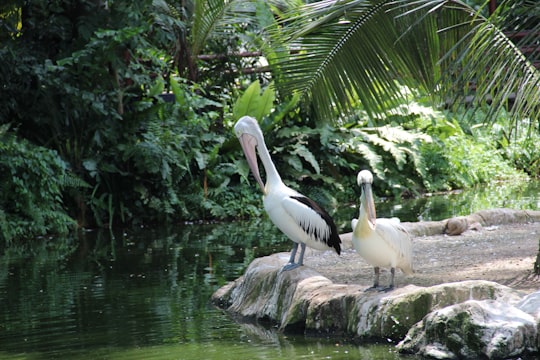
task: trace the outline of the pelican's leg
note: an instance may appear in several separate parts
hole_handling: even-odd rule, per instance
[[[292,248],[290,257],[289,262],[290,264],[294,264],[295,262],[295,258],[299,243],[294,242],[293,248]]]
[[[292,247],[291,254],[288,264],[287,264],[283,267],[282,271],[286,271],[291,270],[297,267],[302,264],[295,263],[295,258],[299,243],[294,242],[293,249]],[[302,261],[303,253],[303,249],[301,252],[301,258],[300,258]]]
[[[395,273],[395,269],[393,266],[391,269],[391,279],[390,284],[389,286],[385,288],[381,288],[380,291],[384,292],[389,291],[394,289],[394,283]]]
[[[379,277],[380,269],[377,265],[375,268],[374,266],[374,273],[375,277],[373,286],[365,290],[368,291],[377,290],[379,286]]]
[[[303,243],[299,246],[301,247],[301,251],[299,256],[298,265],[301,266],[303,265],[303,260],[306,247],[306,244]]]
[[[395,270],[395,269],[393,266],[391,269],[391,282],[389,287],[388,290],[392,290],[394,287]]]

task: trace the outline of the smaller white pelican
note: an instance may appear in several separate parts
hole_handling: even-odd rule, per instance
[[[294,243],[289,262],[282,270],[290,270],[303,265],[303,259],[306,246],[319,250],[335,250],[338,255],[341,250],[341,243],[336,226],[329,214],[321,207],[317,203],[285,185],[282,181],[272,161],[264,140],[263,134],[256,120],[249,116],[243,116],[235,125],[234,130],[239,140],[251,170],[263,193],[263,201],[264,207],[272,222]],[[259,172],[256,154],[256,148],[266,173],[266,185],[262,180]],[[299,244],[301,248],[298,262],[294,261]]]
[[[405,274],[413,274],[412,259],[412,245],[410,236],[404,227],[399,223],[399,219],[376,218],[376,214],[372,191],[373,176],[371,172],[367,170],[363,170],[358,173],[357,182],[362,191],[359,215],[359,219],[353,219],[351,223],[353,232],[352,239],[353,245],[358,254],[362,256],[369,264],[374,266],[375,278],[373,287],[368,289],[378,289],[384,291],[390,290],[394,288],[395,267],[400,268]],[[380,267],[390,267],[391,271],[391,280],[390,285],[386,288],[379,288],[379,273]]]

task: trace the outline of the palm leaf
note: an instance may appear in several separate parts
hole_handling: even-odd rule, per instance
[[[499,13],[495,13],[489,20],[481,19],[469,24],[467,33],[458,38],[451,27],[439,31],[449,33],[454,37],[456,45],[445,53],[441,58],[441,62],[446,62],[441,82],[444,86],[446,91],[439,93],[449,99],[451,105],[460,105],[467,102],[473,95],[474,99],[473,105],[489,103],[487,118],[495,118],[497,113],[508,107],[508,99],[515,99],[513,106],[514,119],[538,114],[538,107],[540,103],[540,73],[520,50],[520,43],[515,43],[508,38],[505,29],[511,28],[515,30],[520,28],[514,19],[505,25],[504,18]],[[537,44],[540,39],[540,26],[537,22],[536,29],[531,29],[525,40]],[[540,10],[540,6],[536,3],[536,8]],[[536,36],[535,41],[530,37]]]
[[[191,41],[192,55],[199,55],[210,37],[217,36],[231,36],[231,26],[235,26],[241,24],[253,24],[257,22],[255,1],[233,0],[228,1],[220,0],[196,0],[192,22]]]
[[[500,19],[496,15],[488,19],[475,12],[467,5],[455,0],[344,0],[340,1],[323,1],[307,5],[283,21],[283,30],[278,34],[285,36],[289,54],[276,58],[273,64],[277,87],[282,94],[300,93],[303,101],[313,109],[313,114],[321,119],[338,119],[337,114],[347,114],[360,103],[372,115],[396,106],[403,97],[397,79],[403,84],[424,90],[441,103],[449,99],[451,104],[462,104],[473,89],[478,102],[494,103],[489,114],[493,115],[504,107],[509,96],[515,93],[517,98],[513,110],[516,118],[538,113],[540,91],[538,71],[500,29]],[[536,33],[540,33],[540,24],[532,22]],[[531,6],[537,8],[537,2],[531,2]]]
[[[400,59],[386,57],[383,52],[378,51],[378,47],[392,47],[397,36],[392,25],[392,18],[385,14],[385,4],[390,1],[376,1],[372,2],[360,1],[343,1],[339,2],[323,1],[306,6],[301,14],[287,20],[287,26],[283,33],[292,52],[289,56],[277,59],[276,67],[281,77],[277,83],[279,90],[285,94],[300,93],[305,101],[313,105],[315,112],[324,117],[331,118],[335,117],[334,112],[347,112],[360,99],[366,108],[372,110],[384,108],[389,102],[395,106],[399,97],[399,86],[394,80],[398,72],[395,61]],[[379,31],[378,26],[389,30],[384,32]],[[382,92],[387,87],[390,91]]]
[[[190,49],[183,49],[183,51],[189,51],[189,55],[194,59],[201,54],[207,44],[209,39],[224,36],[229,37],[232,33],[232,27],[237,26],[244,26],[248,24],[257,24],[257,1],[233,0],[188,0],[180,3],[170,0],[153,0],[153,6],[157,15],[156,20],[159,25],[167,29],[170,33],[175,33],[174,27],[178,28],[179,33],[175,35],[183,40],[186,39]]]

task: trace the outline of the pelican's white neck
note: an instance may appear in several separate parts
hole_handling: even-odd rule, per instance
[[[354,235],[358,238],[363,238],[373,231],[368,222],[369,220],[368,215],[367,202],[364,190],[362,190],[360,200],[361,204],[360,205],[358,221],[355,228],[353,229]]]
[[[266,182],[265,186],[267,187],[279,184],[283,183],[282,182],[281,178],[271,158],[270,154],[263,138],[261,138],[258,142],[257,148],[259,153],[259,156],[264,167],[266,175]]]
[[[366,219],[368,218],[368,213],[367,206],[368,206],[366,197],[365,192],[366,191],[362,190],[360,201],[361,203],[359,213],[359,219]],[[366,221],[367,224],[367,219]]]

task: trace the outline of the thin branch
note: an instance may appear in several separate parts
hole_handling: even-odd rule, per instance
[[[245,51],[247,52],[234,52],[226,54],[202,54],[197,56],[198,59],[204,61],[208,61],[220,59],[225,59],[233,57],[257,57],[262,56],[262,52],[261,51],[257,51],[253,52]]]

